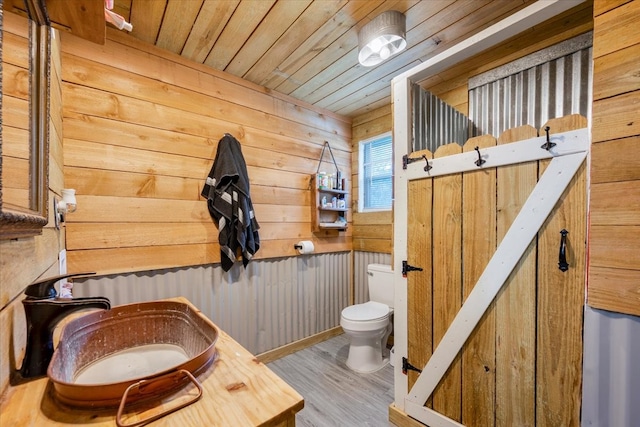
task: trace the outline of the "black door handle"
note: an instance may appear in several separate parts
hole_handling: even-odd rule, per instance
[[[560,231],[561,236],[559,254],[559,259],[558,266],[561,271],[565,272],[568,270],[569,266],[566,259],[566,239],[568,232],[565,228]]]

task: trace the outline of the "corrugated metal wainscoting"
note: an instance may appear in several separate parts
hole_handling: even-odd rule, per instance
[[[226,274],[218,264],[184,269],[167,270],[100,277],[75,281],[73,290],[74,296],[103,296],[107,297],[116,305],[182,296],[187,298],[218,326],[254,354],[259,354],[324,331],[339,325],[341,310],[348,305],[350,276],[350,252],[251,261],[245,270],[239,263]]]
[[[354,251],[354,283],[355,293],[354,304],[359,304],[369,301],[368,285],[367,278],[367,266],[370,264],[380,264],[391,265],[391,254],[368,252]]]
[[[586,307],[585,311],[584,346],[582,426],[611,427],[637,427],[640,423],[640,317],[621,314]]]

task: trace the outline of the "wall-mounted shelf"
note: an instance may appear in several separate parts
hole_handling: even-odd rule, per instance
[[[106,27],[104,13],[105,5],[104,0],[73,0],[72,2],[67,0],[46,0],[46,8],[52,27],[98,44],[104,45],[106,37]],[[25,5],[23,0],[4,0],[3,5],[4,10],[26,16],[26,12]]]
[[[346,216],[349,209],[347,197],[349,191],[327,188],[319,188],[316,175],[312,175],[310,182],[312,195],[311,200],[311,216],[312,232],[318,232],[324,230],[331,230],[346,231],[347,227],[347,221]],[[334,197],[338,200],[344,200],[344,208],[340,207],[328,205],[323,205],[322,201],[326,198],[327,204],[331,203]]]
[[[47,0],[46,2],[49,15],[53,26],[60,30],[69,32],[79,37],[101,45],[105,45],[106,35],[106,28],[104,12],[104,0],[75,0],[71,2],[60,0]]]

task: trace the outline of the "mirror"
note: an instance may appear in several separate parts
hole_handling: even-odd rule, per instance
[[[48,190],[49,104],[50,46],[51,34],[43,0],[0,0],[0,55],[2,59],[2,73],[0,77],[0,89],[2,96],[0,151],[0,239],[22,238],[40,234],[48,218]]]

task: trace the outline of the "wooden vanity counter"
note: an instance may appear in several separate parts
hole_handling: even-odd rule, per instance
[[[203,389],[202,399],[153,422],[152,426],[222,426],[237,427],[241,426],[290,427],[295,426],[295,414],[304,407],[303,397],[227,334],[219,328],[219,336],[215,346],[218,353],[217,358],[207,371],[198,376]],[[52,383],[45,377],[10,387],[2,397],[0,405],[0,425],[5,426],[116,426],[116,410],[90,410],[67,407],[56,401]],[[187,392],[195,393],[195,387],[188,386],[182,396],[164,401],[140,416],[144,419],[164,409],[172,407],[183,398],[188,398]],[[123,419],[124,424],[134,424],[138,419],[133,406]],[[189,303],[185,298],[175,298],[171,300]]]

